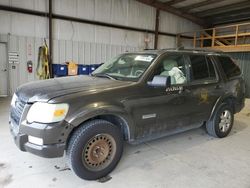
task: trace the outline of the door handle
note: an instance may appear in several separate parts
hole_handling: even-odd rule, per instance
[[[8,70],[6,69],[1,70],[4,72],[5,72]]]

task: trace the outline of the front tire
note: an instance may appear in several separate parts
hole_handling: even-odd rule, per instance
[[[68,146],[66,151],[66,155],[68,159],[69,165],[76,175],[83,179],[90,180],[94,180],[98,179],[107,175],[115,168],[119,161],[122,155],[123,149],[123,139],[121,131],[118,127],[107,121],[103,120],[92,120],[82,125],[74,132],[69,141]]]
[[[231,106],[225,103],[222,103],[217,109],[214,115],[210,121],[208,123],[207,121],[206,128],[209,135],[220,138],[226,137],[230,132],[233,126],[234,120],[234,115],[233,110]]]

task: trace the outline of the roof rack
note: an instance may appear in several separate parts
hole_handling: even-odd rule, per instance
[[[202,48],[181,48],[180,50],[196,51],[207,52],[222,52],[224,51],[214,49]]]
[[[192,51],[207,52],[224,52],[220,50],[219,50],[204,48],[186,48],[182,46],[181,47],[173,48],[161,49],[164,50],[173,50],[180,51],[178,50]]]

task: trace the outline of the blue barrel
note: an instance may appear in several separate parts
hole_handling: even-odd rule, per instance
[[[68,74],[68,72],[67,65],[59,64],[53,64],[53,74],[56,76],[67,76]]]
[[[100,65],[101,64],[91,64],[90,67],[90,73],[91,73],[97,69]]]
[[[90,66],[88,65],[83,65],[79,64],[78,67],[78,75],[89,75],[90,71]]]

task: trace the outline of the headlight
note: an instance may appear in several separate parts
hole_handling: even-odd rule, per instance
[[[69,108],[69,105],[64,103],[60,104],[51,104],[39,102],[35,102],[31,107],[27,115],[27,121],[30,123],[34,122],[45,123],[51,123],[63,121],[66,116]]]

